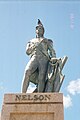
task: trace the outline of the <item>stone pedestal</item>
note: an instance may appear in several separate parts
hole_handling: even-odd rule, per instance
[[[1,116],[1,120],[64,120],[63,103],[63,95],[60,93],[27,93],[25,94],[5,94],[4,96],[4,100],[2,108]]]

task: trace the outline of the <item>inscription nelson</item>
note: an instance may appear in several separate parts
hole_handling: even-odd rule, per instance
[[[32,95],[29,94],[23,95],[18,94],[20,95],[16,95],[15,97],[15,101],[47,101],[51,99],[51,95],[46,95],[48,94],[43,95],[39,94],[41,95],[38,94]]]

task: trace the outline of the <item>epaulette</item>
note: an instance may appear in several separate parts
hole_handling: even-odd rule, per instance
[[[48,41],[53,43],[54,42],[50,39],[48,39]]]

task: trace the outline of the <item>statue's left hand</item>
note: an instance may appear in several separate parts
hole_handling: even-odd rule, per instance
[[[59,60],[56,58],[51,58],[50,62],[54,64]]]

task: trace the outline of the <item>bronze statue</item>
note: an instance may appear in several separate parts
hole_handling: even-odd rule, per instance
[[[27,65],[25,69],[22,85],[22,93],[26,93],[29,85],[29,82],[31,82],[35,84],[36,86],[36,90],[33,92],[59,92],[62,82],[64,78],[64,77],[61,72],[65,63],[67,59],[67,57],[62,58],[58,59],[56,58],[56,54],[54,49],[53,46],[53,41],[50,39],[45,38],[44,35],[44,30],[45,32],[43,25],[39,19],[38,20],[38,25],[36,27],[36,38],[33,39],[28,42],[26,49],[27,56],[28,55],[30,55],[30,60]]]

